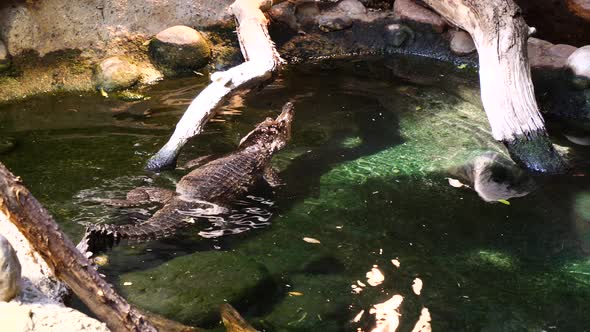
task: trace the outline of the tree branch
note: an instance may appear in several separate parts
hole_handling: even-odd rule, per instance
[[[238,36],[242,52],[246,62],[223,72],[217,72],[211,75],[211,82],[191,103],[178,123],[173,134],[167,143],[148,161],[146,169],[156,171],[167,168],[173,168],[176,163],[176,159],[181,149],[188,140],[201,132],[206,122],[214,115],[217,108],[230,96],[237,91],[249,88],[268,80],[272,77],[272,73],[278,69],[282,61],[268,33],[268,20],[263,12],[274,5],[286,0],[236,0],[230,8],[238,23]]]

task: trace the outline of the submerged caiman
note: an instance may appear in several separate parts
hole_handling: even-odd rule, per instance
[[[283,148],[291,138],[291,126],[294,105],[290,102],[284,106],[280,115],[275,119],[267,118],[241,140],[237,151],[223,157],[211,161],[193,170],[182,178],[177,184],[176,191],[152,187],[140,187],[129,192],[125,200],[103,199],[98,201],[111,205],[124,207],[137,206],[152,202],[158,202],[165,205],[146,221],[133,224],[98,224],[88,226],[84,237],[79,246],[80,250],[95,253],[124,239],[139,241],[168,236],[191,221],[187,216],[187,212],[198,210],[203,212],[203,207],[219,207],[227,204],[253,187],[262,178],[272,186],[279,185],[278,177],[270,165],[273,154]]]

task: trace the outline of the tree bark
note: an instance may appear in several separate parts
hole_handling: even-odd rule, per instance
[[[145,317],[129,304],[105,281],[93,267],[89,261],[60,230],[57,224],[50,215],[22,184],[20,178],[14,176],[5,166],[0,163],[0,212],[6,215],[10,221],[14,224],[30,243],[33,248],[41,255],[53,271],[56,277],[65,282],[84,303],[113,331],[157,331],[152,324],[147,321]]]
[[[566,166],[562,158],[555,150],[549,139],[535,99],[526,48],[529,32],[529,28],[522,16],[519,7],[511,0],[422,0],[447,20],[471,34],[479,55],[481,95],[482,102],[492,129],[494,138],[504,143],[515,161],[525,167],[535,171],[551,173],[565,172]]]
[[[217,72],[211,75],[211,82],[191,103],[178,123],[174,132],[169,141],[147,162],[146,169],[156,171],[167,168],[173,168],[176,163],[177,156],[184,145],[188,140],[201,132],[204,125],[215,114],[215,110],[232,94],[242,89],[250,88],[271,78],[273,73],[283,62],[275,48],[274,44],[270,38],[267,30],[268,20],[263,12],[273,6],[287,0],[236,0],[230,8],[238,23],[238,36],[241,49],[245,62],[224,72]]]

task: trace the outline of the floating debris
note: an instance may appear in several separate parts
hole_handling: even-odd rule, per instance
[[[314,238],[308,237],[304,237],[303,240],[304,241],[308,243],[316,244],[320,244],[321,242],[318,240]]]
[[[450,178],[448,178],[448,181],[451,186],[456,188],[460,188],[466,186],[463,183],[456,179]]]

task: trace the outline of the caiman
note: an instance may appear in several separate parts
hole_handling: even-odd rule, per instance
[[[241,140],[236,151],[225,156],[208,162],[188,173],[177,183],[175,191],[153,187],[140,187],[129,192],[126,199],[99,199],[100,202],[111,205],[125,207],[138,206],[152,202],[164,204],[162,208],[146,221],[133,224],[97,224],[88,226],[84,237],[79,246],[80,250],[95,253],[124,239],[140,241],[168,236],[194,220],[187,218],[187,212],[198,210],[202,211],[204,207],[222,207],[245,193],[259,181],[264,180],[274,187],[281,183],[271,165],[272,156],[286,145],[291,136],[291,125],[294,112],[293,103],[289,102],[283,107],[281,114],[275,119],[268,118],[259,124]]]

